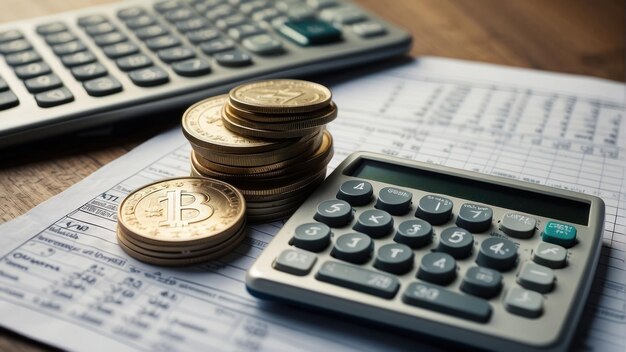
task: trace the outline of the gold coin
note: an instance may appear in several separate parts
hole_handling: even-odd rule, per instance
[[[295,208],[288,210],[275,213],[260,215],[254,215],[246,217],[250,223],[254,223],[271,222],[280,220],[288,218],[299,208],[295,206]]]
[[[272,80],[262,81],[239,85],[229,92],[230,104],[249,111],[261,113],[277,113],[306,112],[316,110],[328,105],[331,101],[332,95],[329,89],[319,84],[302,80],[282,79],[276,79]]]
[[[293,198],[297,194],[304,195],[308,194],[312,191],[324,180],[326,176],[326,172],[322,172],[317,175],[311,178],[309,183],[303,182],[300,187],[292,187],[291,190],[285,191],[281,193],[273,194],[269,194],[268,191],[256,193],[257,192],[252,191],[245,195],[246,202],[266,202],[280,200],[288,198]]]
[[[320,174],[326,174],[326,168],[304,178],[289,178],[282,180],[284,182],[278,183],[273,180],[254,180],[250,182],[238,182],[237,186],[240,191],[245,197],[249,195],[260,196],[270,196],[284,194],[303,187],[309,184],[314,180],[318,178]]]
[[[228,100],[228,95],[222,95],[203,100],[193,105],[184,112],[182,119],[182,127],[185,137],[192,143],[208,150],[240,154],[255,153],[272,150],[284,147],[290,143],[286,141],[270,141],[245,137],[234,133],[224,127],[221,117],[221,110]]]
[[[134,250],[125,245],[121,242],[119,242],[120,247],[129,255],[138,260],[151,264],[161,266],[185,266],[198,264],[219,258],[230,253],[240,245],[242,241],[246,236],[246,227],[242,227],[238,233],[234,236],[228,246],[224,248],[220,251],[205,255],[187,258],[173,259],[163,259],[163,258],[145,254]]]
[[[302,120],[307,120],[315,117],[329,114],[334,110],[336,110],[336,106],[332,101],[329,105],[314,111],[302,113],[289,113],[285,114],[267,113],[257,113],[240,108],[231,104],[226,105],[232,114],[242,119],[264,123],[283,122]]]
[[[241,116],[237,115],[230,105],[225,105],[226,113],[231,119],[244,127],[255,129],[258,129],[274,131],[282,131],[299,130],[322,126],[331,122],[337,117],[337,109],[334,103],[331,101],[331,110],[324,114],[317,115],[313,115],[306,119],[300,119],[295,121],[279,122],[269,120],[261,122],[246,119]]]
[[[285,205],[263,208],[247,208],[246,215],[247,217],[265,215],[278,213],[283,212],[290,210],[294,210],[300,206],[305,199],[298,200],[300,201],[284,204]]]
[[[291,205],[303,202],[308,196],[308,194],[295,194],[288,198],[278,200],[268,201],[247,202],[247,210],[254,209],[263,209],[268,208],[279,207],[285,205]]]
[[[225,127],[235,133],[255,138],[278,139],[288,139],[317,133],[321,128],[318,126],[309,128],[305,128],[297,130],[281,131],[277,131],[247,127],[241,123],[241,120],[229,113],[226,109],[222,109],[222,119]]]
[[[244,221],[245,203],[243,195],[234,187],[222,181],[199,177],[182,177],[159,181],[145,186],[130,193],[121,203],[118,209],[118,225],[127,235],[132,236],[142,242],[161,245],[165,242],[174,246],[188,246],[227,238],[239,230]]]
[[[192,146],[197,155],[211,162],[235,166],[245,167],[266,165],[283,161],[305,153],[309,154],[318,149],[323,139],[323,135],[321,131],[316,134],[310,136],[302,137],[298,143],[288,144],[286,147],[268,152],[247,154],[227,154],[208,150]]]

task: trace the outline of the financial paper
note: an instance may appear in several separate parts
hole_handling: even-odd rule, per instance
[[[276,303],[261,301],[247,294],[244,283],[245,271],[281,227],[282,222],[250,226],[248,238],[235,252],[219,260],[189,268],[171,269],[144,264],[127,256],[116,244],[116,208],[123,197],[136,187],[167,177],[188,175],[190,147],[177,128],[147,142],[14,221],[0,225],[0,325],[60,348],[73,350],[246,351],[339,351],[412,350],[429,347],[403,334]],[[331,169],[352,151],[365,150],[451,166],[600,196],[607,204],[603,256],[574,347],[583,350],[623,352],[626,347],[626,275],[625,271],[626,235],[626,156],[625,85],[602,80],[433,58],[421,58],[411,62],[331,85],[340,117],[328,126],[334,137],[336,153]]]

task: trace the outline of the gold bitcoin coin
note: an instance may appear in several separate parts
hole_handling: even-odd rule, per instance
[[[237,154],[259,153],[285,147],[290,143],[287,141],[270,141],[245,137],[234,133],[224,127],[221,117],[221,111],[223,106],[228,102],[228,95],[222,95],[203,100],[193,105],[184,112],[182,119],[183,132],[186,138],[193,144],[211,151],[225,152]]]
[[[329,105],[314,111],[302,113],[289,113],[285,114],[269,113],[256,113],[251,111],[245,110],[231,104],[226,105],[232,114],[242,119],[263,123],[286,122],[302,120],[306,120],[332,113],[332,111],[337,109],[336,105],[331,102]]]
[[[301,183],[301,187],[294,187],[281,193],[270,193],[276,190],[261,190],[259,193],[252,190],[247,194],[245,194],[246,202],[252,203],[259,202],[266,202],[279,200],[293,197],[297,194],[303,195],[308,194],[316,188],[326,177],[326,172],[322,172],[317,175],[315,175],[306,181]]]
[[[337,109],[334,103],[331,102],[331,110],[323,114],[317,115],[312,115],[306,119],[299,119],[295,121],[282,122],[280,121],[273,121],[269,120],[261,122],[249,120],[237,114],[230,105],[225,105],[226,113],[231,119],[244,127],[255,129],[260,129],[274,131],[286,131],[307,129],[322,126],[331,122],[337,117]]]
[[[331,102],[332,95],[329,89],[319,84],[300,80],[283,79],[270,80],[244,84],[234,88],[229,92],[230,104],[252,112],[263,113],[298,113],[312,111],[325,107]]]
[[[235,133],[254,138],[279,139],[289,139],[317,133],[322,128],[318,126],[296,130],[276,131],[264,129],[252,128],[245,126],[245,122],[242,123],[240,119],[228,112],[227,109],[222,109],[222,119],[225,127]]]
[[[145,186],[129,194],[121,203],[118,210],[118,224],[124,233],[142,242],[161,245],[165,242],[173,246],[187,246],[214,241],[220,241],[231,236],[239,230],[244,222],[245,202],[242,194],[234,187],[222,181],[198,177],[183,177],[159,181]]]

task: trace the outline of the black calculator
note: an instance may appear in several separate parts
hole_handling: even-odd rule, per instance
[[[302,205],[283,227],[248,272],[246,283],[248,290],[255,296],[308,305],[354,317],[484,349],[522,351],[528,350],[563,351],[570,345],[587,299],[599,259],[602,237],[605,207],[601,198],[564,190],[437,165],[363,152],[358,152],[349,156]]]

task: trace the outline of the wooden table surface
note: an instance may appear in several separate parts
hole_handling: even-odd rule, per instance
[[[595,76],[623,82],[625,77],[625,2],[621,0],[514,0],[392,0],[388,1],[358,0],[360,4],[412,33],[414,40],[411,56],[430,55],[480,61],[491,63]],[[164,123],[144,129],[117,127],[112,133],[94,133],[84,136],[64,138],[0,151],[0,223],[11,220],[72,185],[152,136],[170,127],[173,123]],[[2,0],[3,9],[0,13],[0,23],[111,2],[107,0]],[[45,350],[50,348],[7,331],[0,330],[0,351],[22,351]]]

